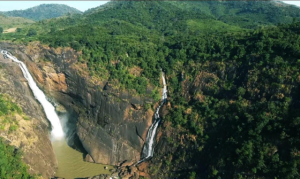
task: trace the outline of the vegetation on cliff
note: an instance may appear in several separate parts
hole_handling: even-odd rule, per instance
[[[14,114],[21,114],[23,113],[21,108],[15,103],[11,102],[7,96],[2,96],[4,95],[0,94],[0,130],[5,130],[9,125],[9,131],[11,132],[17,129],[18,127],[17,121],[12,119]]]
[[[0,136],[0,177],[4,179],[17,178],[27,179],[34,178],[34,177],[29,174],[27,170],[28,168],[23,162],[21,158],[22,158],[22,153],[18,150],[11,146],[5,143],[3,139]]]
[[[12,146],[6,143],[4,138],[2,138],[2,134],[1,133],[0,140],[0,178],[6,179],[13,178],[20,178],[25,179],[34,178],[27,172],[28,166],[23,163],[22,159],[22,155],[21,151]],[[22,114],[22,110],[17,104],[7,100],[8,98],[2,95],[0,95],[0,131],[6,130],[5,129],[8,123],[9,125],[9,131],[12,132],[17,129],[17,125],[15,120],[13,120],[13,114],[18,113],[18,114]]]

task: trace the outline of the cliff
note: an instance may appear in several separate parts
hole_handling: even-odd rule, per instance
[[[7,96],[11,101],[18,104],[22,109],[25,116],[16,114],[9,119],[16,122],[18,128],[15,130],[10,130],[6,127],[0,128],[0,137],[4,138],[8,143],[18,149],[22,150],[24,162],[29,166],[29,172],[32,174],[41,174],[45,178],[49,178],[53,176],[57,167],[57,163],[49,137],[49,131],[50,125],[45,116],[42,108],[33,95],[18,65],[10,60],[6,59],[5,60],[1,54],[0,59],[0,94]],[[2,43],[0,47],[4,47]]]
[[[118,165],[126,161],[133,163],[139,160],[145,138],[149,127],[152,123],[153,111],[150,109],[146,110],[144,107],[145,103],[153,103],[152,99],[136,96],[129,91],[117,89],[112,82],[96,80],[88,74],[85,64],[78,63],[78,54],[71,49],[54,49],[46,47],[37,43],[26,46],[18,47],[8,44],[4,44],[5,48],[11,51],[16,57],[25,62],[28,68],[39,85],[47,95],[53,97],[55,101],[64,106],[74,117],[69,121],[70,125],[69,142],[74,147],[80,148],[78,143],[81,143],[85,153],[87,161],[105,164]]]

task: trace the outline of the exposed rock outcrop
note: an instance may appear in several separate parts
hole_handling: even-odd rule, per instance
[[[17,130],[13,132],[9,132],[5,130],[0,129],[0,136],[7,140],[10,144],[23,151],[24,161],[29,167],[29,172],[32,174],[41,174],[45,178],[49,178],[53,176],[57,167],[57,163],[49,137],[49,124],[40,105],[36,100],[31,92],[27,82],[22,73],[18,65],[10,60],[4,58],[0,55],[0,93],[8,96],[11,100],[19,105],[28,118],[28,119],[16,114],[14,120],[16,120],[19,126]]]
[[[6,43],[6,48],[14,53],[16,57],[25,62],[40,87],[49,95],[53,97],[69,111],[77,114],[78,118],[76,121],[77,125],[76,129],[76,133],[84,148],[89,155],[86,159],[98,163],[114,165],[118,165],[124,161],[128,161],[137,162],[140,158],[140,153],[149,127],[152,123],[153,111],[151,110],[146,111],[143,106],[145,102],[150,103],[154,101],[145,97],[134,96],[130,91],[123,91],[115,88],[112,82],[104,81],[92,77],[88,74],[86,65],[77,62],[78,54],[70,49],[51,49],[38,44],[33,44],[26,47],[15,47]]]

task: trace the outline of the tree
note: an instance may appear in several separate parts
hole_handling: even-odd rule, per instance
[[[0,28],[0,34],[4,33],[3,32],[3,28],[1,26]]]
[[[22,30],[21,28],[17,28],[16,30],[19,34]]]
[[[28,30],[27,36],[33,36],[37,35],[37,31],[33,29],[29,29],[29,32]]]

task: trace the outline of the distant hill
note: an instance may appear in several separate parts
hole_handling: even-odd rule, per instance
[[[135,24],[142,24],[148,28],[153,27],[162,29],[166,29],[171,24],[178,25],[179,22],[183,22],[185,25],[187,20],[211,19],[230,25],[237,27],[252,29],[263,26],[282,24],[286,23],[290,23],[294,20],[300,20],[300,9],[296,6],[285,4],[281,2],[271,1],[193,1],[185,1],[145,2],[119,1],[112,1],[103,5],[84,12],[85,17],[93,21],[114,20],[123,20]]]
[[[0,14],[0,27],[6,28],[19,27],[23,26],[23,25],[35,23],[33,20],[28,19],[20,17],[8,17],[2,14]]]
[[[281,2],[275,1],[199,1],[187,2],[181,1],[179,2],[169,2],[174,5],[188,11],[197,12],[199,11],[211,16],[218,20],[231,25],[239,26],[245,28],[254,28],[259,26],[283,24],[292,22],[294,18],[300,20],[300,9],[293,5],[289,5]]]
[[[43,4],[38,6],[37,6],[24,10],[16,10],[4,12],[2,13],[6,15],[7,16],[18,17],[22,17],[36,21],[53,18],[59,17],[70,13],[71,14],[81,14],[82,12],[74,8],[70,7],[66,5],[58,4]]]

